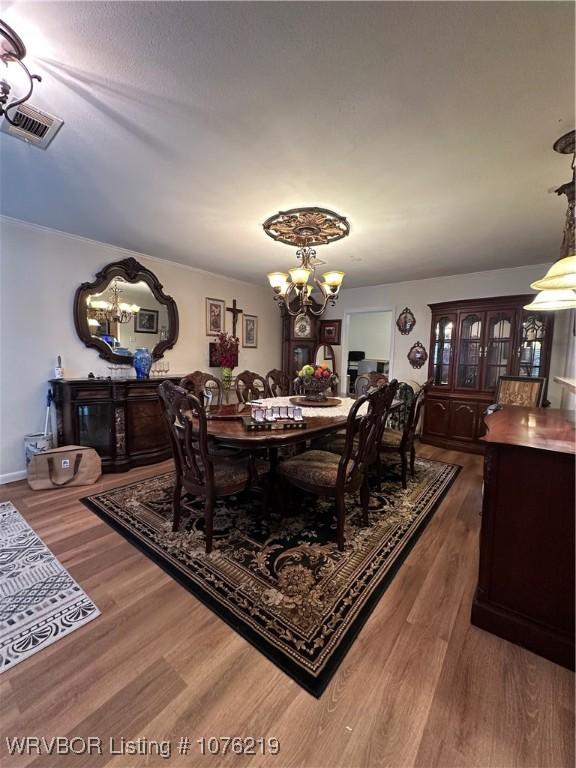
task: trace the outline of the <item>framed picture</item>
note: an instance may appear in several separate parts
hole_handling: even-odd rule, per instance
[[[223,300],[211,298],[206,298],[206,335],[215,336],[225,331],[225,301]]]
[[[220,367],[219,361],[217,357],[217,342],[209,342],[209,367]],[[233,361],[233,367],[238,367],[238,356],[237,353]]]
[[[420,369],[425,363],[428,358],[428,355],[425,348],[420,341],[417,341],[411,348],[407,354],[407,358],[413,368]]]
[[[415,317],[412,311],[406,306],[402,311],[398,317],[396,321],[396,325],[399,331],[403,335],[409,335],[413,329],[416,323]]]
[[[543,391],[546,378],[540,377],[512,376],[504,375],[499,377],[496,399],[497,404],[530,407],[540,407],[542,403]]]
[[[157,310],[141,308],[136,314],[134,320],[134,329],[136,333],[141,333],[158,334],[158,327],[159,311]]]
[[[341,329],[342,321],[338,319],[339,320],[322,320],[320,323],[320,343],[335,345],[340,345],[341,341]]]
[[[242,318],[243,326],[243,333],[242,346],[245,348],[256,348],[258,345],[258,317],[253,315],[243,314]]]

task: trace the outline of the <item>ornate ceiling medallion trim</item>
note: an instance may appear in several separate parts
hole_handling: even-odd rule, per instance
[[[350,225],[346,218],[328,209],[313,207],[305,207],[278,212],[267,219],[263,225],[264,231],[274,240],[300,248],[306,246],[315,246],[334,242],[348,235],[350,231]]]

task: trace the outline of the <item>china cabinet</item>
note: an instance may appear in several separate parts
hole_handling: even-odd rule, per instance
[[[548,377],[553,327],[553,314],[524,310],[523,306],[531,300],[531,295],[510,296],[430,304],[432,312],[429,369],[432,384],[425,411],[422,440],[438,446],[481,453],[484,446],[478,441],[485,431],[483,417],[486,407],[494,402],[499,376],[507,375]]]

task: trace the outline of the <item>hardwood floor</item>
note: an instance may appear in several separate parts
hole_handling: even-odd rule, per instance
[[[310,696],[160,569],[77,501],[86,488],[33,493],[24,482],[0,487],[0,500],[11,500],[98,606],[103,615],[0,677],[1,723],[0,764],[7,766],[107,766],[118,768],[167,765],[262,766],[321,768],[400,767],[441,768],[530,766],[561,768],[574,765],[574,676],[569,671],[470,625],[470,607],[476,580],[482,458],[420,445],[419,454],[464,465],[462,473],[374,611],[320,701]],[[101,736],[104,754],[61,756],[8,756],[5,736]],[[278,756],[200,755],[196,739],[202,736],[276,736],[282,745]],[[109,737],[172,739],[171,760],[154,755],[110,755]],[[170,467],[169,462],[119,475],[107,475],[90,493],[153,475]],[[185,735],[192,739],[188,756],[177,755],[176,742]]]

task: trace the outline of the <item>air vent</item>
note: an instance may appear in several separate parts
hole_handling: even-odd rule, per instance
[[[42,149],[46,149],[60,128],[63,124],[63,120],[47,113],[27,103],[9,112],[11,118],[17,125],[12,125],[5,119],[1,120],[1,131]]]

